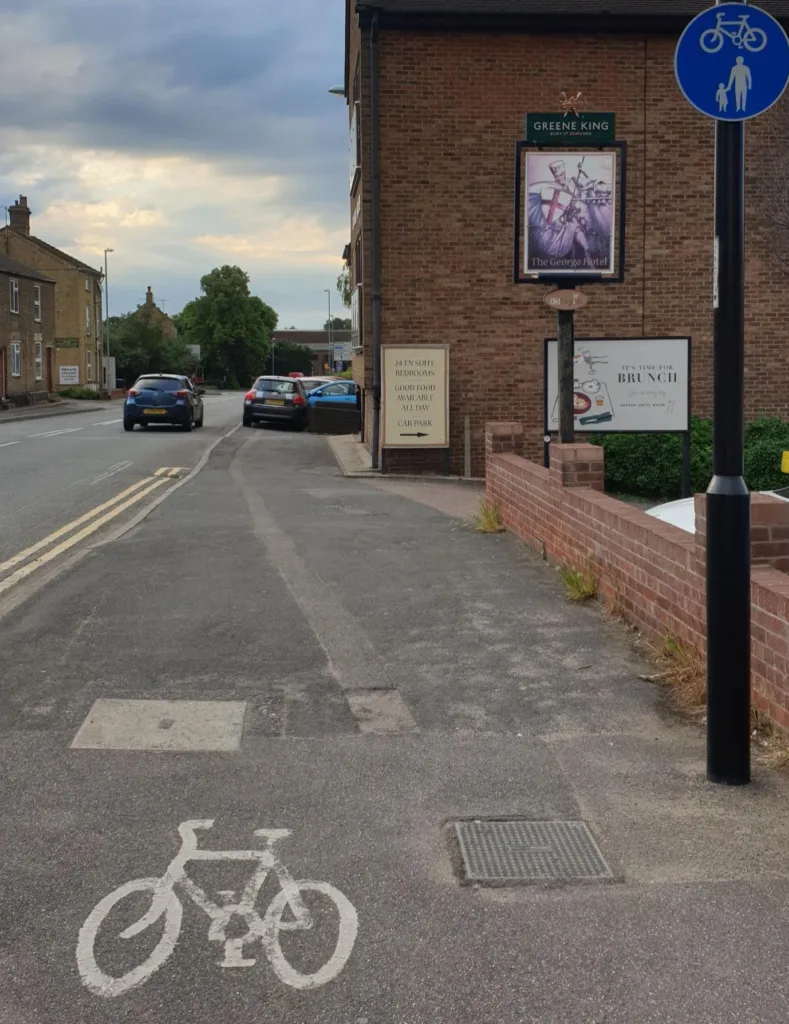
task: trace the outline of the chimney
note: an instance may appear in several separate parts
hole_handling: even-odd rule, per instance
[[[151,286],[148,286],[146,296],[146,306],[151,308],[154,304],[154,299]]]
[[[30,218],[31,212],[28,206],[27,197],[20,195],[18,202],[8,208],[11,230],[15,231],[26,236],[30,236]]]

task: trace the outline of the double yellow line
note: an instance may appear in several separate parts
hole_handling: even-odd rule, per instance
[[[97,506],[31,546],[0,563],[0,596],[42,567],[77,545],[147,496],[180,475],[180,470],[163,469],[131,486],[113,498]]]

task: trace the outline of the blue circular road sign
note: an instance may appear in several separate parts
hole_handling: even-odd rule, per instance
[[[693,19],[682,34],[675,53],[675,73],[680,89],[691,105],[706,116],[723,121],[744,121],[764,113],[780,99],[789,82],[789,38],[779,22],[760,8],[743,3],[724,3],[707,9]]]

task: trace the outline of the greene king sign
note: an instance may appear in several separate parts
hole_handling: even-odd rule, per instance
[[[616,136],[615,117],[614,113],[591,113],[578,116],[553,113],[526,114],[525,142],[536,144],[564,141],[613,142]]]

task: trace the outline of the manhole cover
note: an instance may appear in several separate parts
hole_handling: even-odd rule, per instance
[[[502,820],[498,821],[464,821],[454,823],[467,881],[492,884],[550,881],[595,881],[610,880],[614,877],[585,823],[580,821],[541,821]]]

